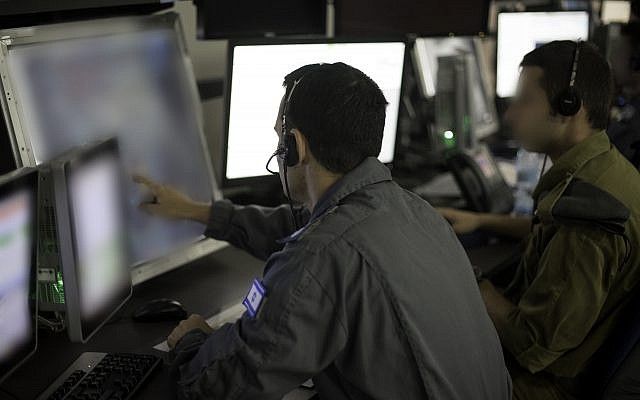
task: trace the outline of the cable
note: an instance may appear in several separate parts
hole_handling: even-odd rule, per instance
[[[532,207],[531,213],[532,219],[531,217],[530,233],[532,233],[535,225],[537,223],[535,213],[537,209],[537,199],[534,199],[533,209]],[[538,181],[536,185],[537,186],[539,185],[544,174],[546,168],[548,157],[549,156],[545,154],[542,167],[540,171]]]
[[[548,155],[545,155],[543,162],[543,163],[539,176],[538,180],[538,184],[539,184],[545,171],[548,158]]]
[[[286,160],[284,160],[283,164],[285,187],[286,191],[286,195],[291,213],[292,217],[293,224],[295,229],[294,232],[299,230],[298,224],[295,215],[292,198],[291,198],[288,180],[288,168],[286,162]]]

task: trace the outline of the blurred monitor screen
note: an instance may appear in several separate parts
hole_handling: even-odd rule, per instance
[[[630,1],[612,0],[606,0],[602,2],[601,9],[601,20],[603,24],[616,23],[628,23],[630,18],[631,12],[631,5]]]
[[[174,187],[201,201],[208,201],[213,194],[211,172],[199,123],[199,104],[194,96],[194,84],[178,34],[171,23],[163,22],[141,27],[127,19],[113,23],[113,32],[106,34],[96,27],[109,22],[94,21],[80,24],[64,24],[60,27],[37,27],[28,42],[24,43],[17,39],[8,48],[7,60],[14,94],[19,100],[17,112],[27,150],[20,153],[23,164],[41,164],[77,145],[111,136],[118,136],[124,166],[129,174],[138,173]],[[127,190],[130,217],[128,223],[134,265],[161,257],[181,246],[194,242],[201,237],[203,228],[195,223],[183,221],[169,221],[148,215],[137,208],[147,193],[128,179]],[[49,40],[58,36],[65,40]]]
[[[35,229],[36,221],[37,173],[33,171],[12,179],[0,177],[0,266],[3,270],[0,274],[0,381],[36,349],[35,298],[30,298],[35,287],[35,258],[36,238]]]
[[[53,162],[54,185],[56,193],[56,213],[65,287],[67,312],[70,323],[68,328],[71,340],[86,341],[102,324],[128,297],[131,291],[131,274],[129,270],[129,257],[122,180],[123,174],[114,139],[70,155],[68,159]]]

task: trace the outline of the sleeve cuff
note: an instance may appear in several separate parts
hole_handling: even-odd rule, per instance
[[[508,315],[502,326],[501,341],[503,346],[517,361],[522,367],[532,373],[536,373],[548,367],[559,355],[541,346],[530,333],[526,322],[518,309],[516,309]]]
[[[231,225],[231,221],[234,210],[233,204],[227,200],[222,200],[218,201],[214,201],[211,206],[209,219],[207,227],[204,233],[207,237],[219,240],[225,240],[228,235],[228,232]]]

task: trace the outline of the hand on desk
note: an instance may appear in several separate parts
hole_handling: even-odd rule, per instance
[[[456,234],[466,234],[471,233],[480,228],[481,223],[479,214],[472,212],[464,211],[448,208],[437,208],[436,210],[451,224]]]
[[[522,239],[527,237],[531,231],[532,227],[532,218],[529,216],[516,216],[497,214],[480,213],[463,211],[447,208],[437,208],[437,211],[441,213],[443,217],[449,221],[457,234],[468,234],[480,229],[496,234],[512,237],[518,239]]]
[[[167,344],[172,350],[182,337],[192,330],[199,329],[208,334],[212,333],[213,329],[208,325],[206,321],[202,316],[196,314],[192,314],[188,319],[181,321],[177,327],[170,334],[167,339]]]
[[[188,219],[207,224],[209,219],[210,205],[205,203],[199,203],[194,201],[186,195],[169,186],[157,183],[146,177],[139,175],[133,175],[133,181],[146,187],[152,194],[153,200],[149,202],[144,202],[140,204],[140,208],[153,215],[171,219]]]

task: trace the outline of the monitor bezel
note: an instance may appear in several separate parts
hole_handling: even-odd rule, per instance
[[[404,82],[409,53],[408,39],[404,37],[393,36],[381,38],[353,38],[347,37],[329,38],[325,37],[281,38],[237,39],[228,41],[227,62],[227,71],[225,83],[224,105],[225,109],[222,148],[221,188],[261,185],[277,182],[278,178],[268,174],[258,176],[239,178],[227,178],[227,163],[228,153],[230,109],[233,74],[233,60],[235,48],[239,46],[272,45],[303,44],[378,43],[404,43],[403,65],[401,75],[401,83],[400,100],[398,106],[398,117],[396,121],[396,135],[394,145],[393,160],[385,164],[392,165],[395,159],[399,139],[400,117],[400,110],[402,106],[402,99],[404,92]]]
[[[116,17],[94,20],[60,23],[30,27],[16,28],[0,30],[0,85],[2,90],[0,101],[12,149],[17,166],[37,166],[31,148],[29,133],[23,127],[24,116],[18,93],[14,88],[7,61],[11,47],[80,38],[85,38],[142,31],[154,29],[169,29],[174,31],[185,68],[186,79],[189,83],[190,96],[195,106],[198,133],[207,170],[206,172],[212,191],[212,201],[223,199],[222,193],[215,177],[207,140],[204,134],[204,125],[203,114],[192,63],[188,51],[185,37],[179,15],[173,11],[147,16]],[[141,283],[226,247],[229,243],[206,238],[204,234],[175,248],[169,253],[154,259],[143,260],[131,265],[132,278],[135,284]]]
[[[38,190],[39,174],[37,169],[33,168],[21,168],[0,177],[0,197],[4,197],[8,192],[25,187],[30,187],[33,201],[31,206],[31,210],[33,217],[31,225],[32,237],[33,243],[31,251],[31,257],[32,263],[30,272],[29,293],[29,306],[31,311],[32,325],[32,331],[31,340],[21,348],[15,356],[12,362],[6,363],[10,365],[3,369],[0,364],[0,383],[2,382],[29,359],[36,352],[38,343],[38,326],[37,322],[38,314],[37,268],[38,228]]]
[[[79,147],[60,157],[50,162],[54,183],[55,203],[58,238],[65,290],[65,297],[67,328],[70,341],[86,343],[125,304],[132,295],[132,285],[130,277],[128,287],[119,293],[115,301],[110,302],[105,308],[110,310],[89,321],[81,315],[77,251],[72,197],[70,191],[69,180],[74,171],[103,157],[108,156],[118,159],[118,147],[116,139],[109,139],[98,143]],[[126,217],[124,211],[126,204],[123,192],[121,192],[120,201],[124,221]],[[119,166],[119,173],[124,180],[124,173]],[[125,247],[127,242],[125,237]]]
[[[587,38],[583,41],[589,41],[592,35],[591,29],[592,23],[592,13],[587,10],[563,10],[541,11],[519,11],[505,10],[497,13],[496,20],[496,28],[495,35],[496,41],[494,66],[495,70],[495,87],[496,99],[507,100],[512,99],[514,96],[508,96],[504,97],[500,96],[497,89],[498,87],[498,65],[499,43],[500,39],[499,30],[500,15],[505,14],[559,14],[582,13],[587,15]]]

